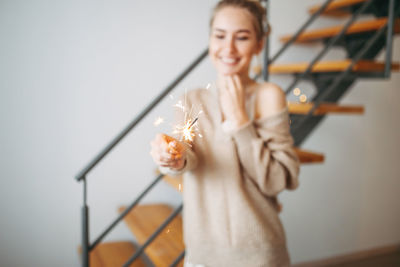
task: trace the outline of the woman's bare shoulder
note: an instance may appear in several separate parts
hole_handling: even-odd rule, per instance
[[[287,106],[286,96],[283,90],[277,85],[273,83],[265,82],[257,84],[257,90],[256,118],[262,118],[272,116],[284,110]]]

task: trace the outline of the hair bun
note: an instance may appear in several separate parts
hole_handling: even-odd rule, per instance
[[[213,21],[217,12],[223,8],[228,6],[242,8],[248,11],[252,15],[254,19],[253,23],[256,33],[258,41],[260,40],[270,32],[270,27],[266,19],[266,8],[263,7],[259,1],[255,0],[220,0],[216,5],[213,10],[210,22],[210,26],[212,26]]]

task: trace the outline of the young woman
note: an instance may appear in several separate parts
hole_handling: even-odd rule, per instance
[[[202,138],[196,138],[190,145],[163,134],[158,134],[152,143],[151,155],[164,174],[183,174],[184,180],[183,198],[184,202],[183,220],[184,224],[184,238],[186,249],[185,266],[234,267],[289,266],[290,262],[287,250],[284,231],[278,215],[279,211],[277,196],[283,189],[295,189],[298,185],[299,161],[293,149],[293,141],[289,129],[289,116],[284,92],[276,85],[269,83],[258,83],[249,77],[249,67],[253,56],[261,52],[264,41],[265,10],[257,1],[243,0],[222,0],[215,7],[211,22],[209,45],[209,54],[217,72],[216,91],[201,89],[190,91],[186,96],[187,106],[202,109],[203,113],[199,118],[198,123]]]

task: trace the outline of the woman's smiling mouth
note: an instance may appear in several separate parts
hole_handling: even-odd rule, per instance
[[[220,60],[224,63],[230,65],[235,65],[238,61],[239,63],[239,58],[225,57],[219,57]]]

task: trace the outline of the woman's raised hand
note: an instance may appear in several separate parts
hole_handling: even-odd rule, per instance
[[[185,145],[174,138],[164,134],[157,134],[155,138],[151,143],[151,151],[150,153],[155,163],[163,167],[168,167],[173,169],[178,170],[183,168],[185,164],[186,154],[186,149]]]
[[[246,113],[245,103],[246,99],[245,92],[243,85],[238,75],[232,75],[224,76],[220,85],[220,103],[223,114],[225,119],[234,123],[238,126],[240,126],[249,121],[249,119]]]

